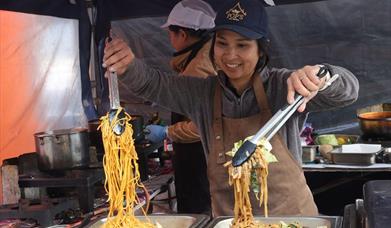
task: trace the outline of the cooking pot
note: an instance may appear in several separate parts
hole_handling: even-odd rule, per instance
[[[384,111],[382,112],[372,112],[362,113],[358,115],[361,130],[363,133],[364,137],[368,138],[372,138],[391,139],[391,111]]]
[[[100,130],[98,130],[98,128],[100,124],[100,120],[98,119],[93,119],[95,120],[90,120],[88,123],[88,130],[89,134],[90,146],[95,148],[96,152],[97,160],[102,162],[104,153],[104,148],[102,139],[102,135]]]
[[[88,130],[83,128],[75,128],[71,129],[65,129],[42,132],[34,134],[36,150],[38,155],[38,168],[43,171],[59,170],[63,170],[88,167],[90,162],[89,149],[89,139]]]

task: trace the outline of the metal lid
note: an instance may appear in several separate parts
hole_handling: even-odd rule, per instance
[[[68,129],[61,129],[45,131],[43,132],[39,132],[34,134],[35,137],[49,137],[63,135],[75,134],[79,133],[88,132],[88,129],[86,128],[72,128]]]

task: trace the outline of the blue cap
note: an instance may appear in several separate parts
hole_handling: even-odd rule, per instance
[[[259,0],[228,0],[227,3],[222,6],[217,13],[217,16],[215,20],[215,26],[214,31],[225,29],[231,30],[238,33],[247,38],[252,39],[259,39],[267,36],[268,24],[267,15],[263,5],[263,1]]]

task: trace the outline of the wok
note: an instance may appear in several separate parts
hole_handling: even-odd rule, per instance
[[[381,112],[368,112],[359,114],[358,116],[360,127],[364,137],[368,138],[372,138],[391,139],[391,111],[385,111]]]

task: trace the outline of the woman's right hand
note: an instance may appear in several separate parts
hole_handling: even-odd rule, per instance
[[[320,69],[320,65],[316,65],[312,66],[306,66],[291,73],[291,74],[287,80],[288,91],[287,98],[288,103],[291,104],[295,101],[295,94],[298,94],[304,97],[304,102],[298,107],[298,112],[302,112],[305,110],[307,102],[316,96],[320,88],[322,88],[325,82],[325,78],[320,79],[317,75]]]
[[[122,75],[127,69],[134,59],[135,58],[133,53],[129,46],[121,39],[117,38],[113,38],[110,42],[107,42],[104,51],[103,62],[102,66],[106,68],[108,71],[115,72],[119,75]]]

